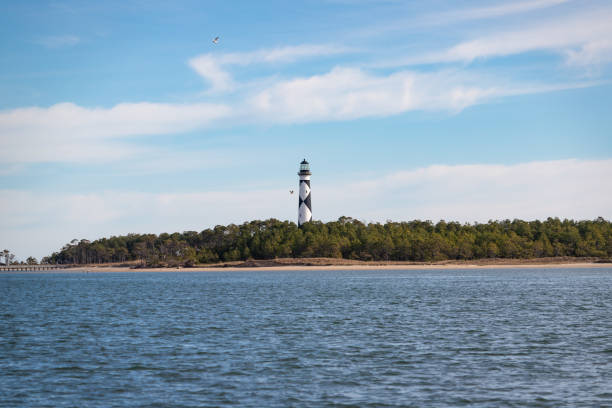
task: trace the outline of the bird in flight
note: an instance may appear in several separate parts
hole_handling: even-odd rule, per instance
[[[290,194],[293,194],[294,192],[294,190],[290,190]]]
[[[215,45],[216,44],[219,42],[219,37],[217,37],[219,36],[215,37],[212,41]]]

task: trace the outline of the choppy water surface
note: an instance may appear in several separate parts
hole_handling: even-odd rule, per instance
[[[612,406],[612,269],[520,270],[233,272],[205,273],[138,273],[0,274],[0,405],[26,407],[195,406],[412,406],[417,407],[500,406],[535,407]]]

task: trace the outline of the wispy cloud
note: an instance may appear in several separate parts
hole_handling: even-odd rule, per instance
[[[453,74],[418,74],[410,72],[400,72],[385,76],[375,76],[355,68],[337,68],[325,74],[280,82],[260,92],[249,100],[255,116],[272,120],[288,122],[303,122],[327,120],[347,120],[362,117],[387,116],[417,109],[458,110],[499,93],[494,89],[466,85],[461,78],[452,78]]]
[[[77,45],[81,41],[79,37],[74,35],[61,35],[57,36],[50,36],[42,37],[36,40],[36,43],[48,48],[56,48],[67,47]]]
[[[313,44],[314,45],[304,44],[306,45],[289,46],[238,53],[222,53],[218,54],[212,53],[204,54],[193,58],[188,61],[189,65],[201,76],[209,82],[211,86],[211,91],[216,91],[220,92],[232,90],[235,86],[235,82],[225,68],[234,65],[242,66],[256,64],[290,63],[305,58],[320,57],[349,52],[349,48],[337,45]]]
[[[246,109],[246,115],[258,120],[276,123],[287,123],[338,120],[348,120],[365,117],[384,117],[417,110],[458,112],[468,107],[496,98],[525,94],[546,92],[592,85],[588,83],[575,83],[543,85],[539,84],[513,84],[511,80],[492,79],[462,71],[445,70],[431,73],[421,73],[409,71],[401,71],[386,75],[375,75],[356,68],[335,68],[326,74],[281,81],[258,92],[249,99]]]
[[[612,62],[612,41],[611,37],[606,37],[604,38],[598,39],[585,43],[576,49],[569,49],[565,51],[566,59],[567,64],[571,66],[588,67],[599,66],[607,64]]]
[[[325,44],[302,44],[304,45],[288,46],[258,50],[250,52],[236,53],[226,53],[216,57],[219,63],[225,65],[229,64],[234,65],[249,65],[257,63],[287,63],[296,61],[305,58],[319,57],[346,53],[353,50],[347,47],[337,45]]]
[[[369,221],[428,219],[435,221],[442,219],[468,222],[510,218],[541,219],[551,216],[579,219],[612,218],[612,160],[561,160],[524,163],[512,165],[478,164],[474,165],[437,165],[392,173],[373,179],[366,179],[355,183],[350,180],[336,180],[327,184],[313,184],[315,219],[327,221],[346,215]],[[219,224],[235,223],[264,218],[295,219],[295,197],[281,188],[268,190],[179,193],[143,193],[110,191],[88,194],[60,194],[0,189],[0,207],[4,221],[0,237],[20,257],[47,255],[73,238],[95,238],[132,232],[169,232],[187,230],[199,230]],[[33,239],[38,240],[36,253],[30,253]]]
[[[43,162],[65,162],[80,163],[103,162],[151,155],[151,148],[130,142],[135,136],[164,134],[173,135],[195,130],[205,130],[217,126],[254,123],[277,124],[349,120],[367,117],[385,117],[412,111],[445,111],[456,113],[468,107],[497,98],[516,95],[547,92],[594,85],[588,82],[545,85],[515,84],[510,80],[492,79],[462,71],[447,70],[430,73],[401,71],[386,75],[377,75],[355,68],[336,68],[324,74],[277,81],[254,90],[243,91],[241,100],[232,104],[216,103],[178,104],[126,103],[109,108],[88,108],[69,103],[60,103],[47,108],[33,107],[0,111],[0,136],[3,142],[4,164]]]
[[[572,1],[570,0],[533,0],[529,1],[507,2],[492,6],[443,12],[424,18],[426,22],[439,24],[474,20],[508,16],[556,6]]]
[[[413,170],[391,173],[378,178],[331,187],[316,192],[317,197],[330,197],[329,202],[324,198],[320,199],[319,206],[333,211],[327,216],[332,218],[343,213],[342,207],[349,203],[355,208],[352,212],[368,220],[383,221],[387,219],[402,220],[415,218],[437,220],[442,218],[470,222],[485,222],[490,219],[520,218],[525,219],[541,219],[551,216],[579,219],[592,219],[598,216],[612,218],[612,164],[612,160],[571,160],[540,161],[507,165],[486,164],[464,165],[434,165]]]
[[[203,127],[218,119],[229,116],[232,108],[222,104],[209,104],[205,103],[180,105],[145,103],[123,103],[110,108],[86,108],[70,103],[60,103],[47,108],[34,107],[0,111],[0,134],[2,138],[5,163],[18,162],[88,162],[92,160],[106,160],[123,156],[128,157],[143,149],[122,144],[120,139],[140,135],[175,134]]]
[[[404,18],[395,19],[363,28],[358,29],[352,36],[365,37],[379,37],[408,30],[422,29],[427,27],[446,26],[481,20],[510,18],[515,15],[526,14],[532,12],[557,6],[572,2],[574,0],[525,0],[527,1],[505,2],[483,7],[463,8],[447,10],[443,9],[435,13],[419,14]],[[456,2],[451,2],[451,4],[456,4]]]
[[[211,92],[225,92],[230,91],[235,88],[235,83],[232,77],[223,67],[215,56],[209,54],[205,54],[189,60],[189,65],[203,78],[209,83]]]
[[[532,51],[549,51],[568,55],[574,65],[605,61],[609,61],[609,55],[612,50],[609,43],[606,39],[612,37],[612,9],[606,8],[599,10],[586,12],[566,17],[546,20],[528,24],[523,28],[506,31],[492,32],[474,39],[462,42],[450,48],[440,51],[435,51],[427,54],[407,57],[381,63],[380,66],[394,66],[439,63],[460,62],[471,62],[480,58],[488,58],[514,55]]]

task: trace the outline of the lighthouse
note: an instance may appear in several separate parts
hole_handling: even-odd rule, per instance
[[[298,228],[305,223],[311,221],[312,217],[311,196],[310,178],[311,174],[309,164],[305,158],[300,164],[300,171],[298,172],[299,180],[299,193],[298,216]]]

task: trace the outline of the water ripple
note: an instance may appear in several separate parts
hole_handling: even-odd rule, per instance
[[[539,407],[612,406],[612,356],[611,339],[612,269],[582,270],[505,270],[417,271],[352,271],[90,274],[4,274],[0,276],[0,406],[39,407],[154,407],[249,406],[254,407],[317,406],[352,407]]]

